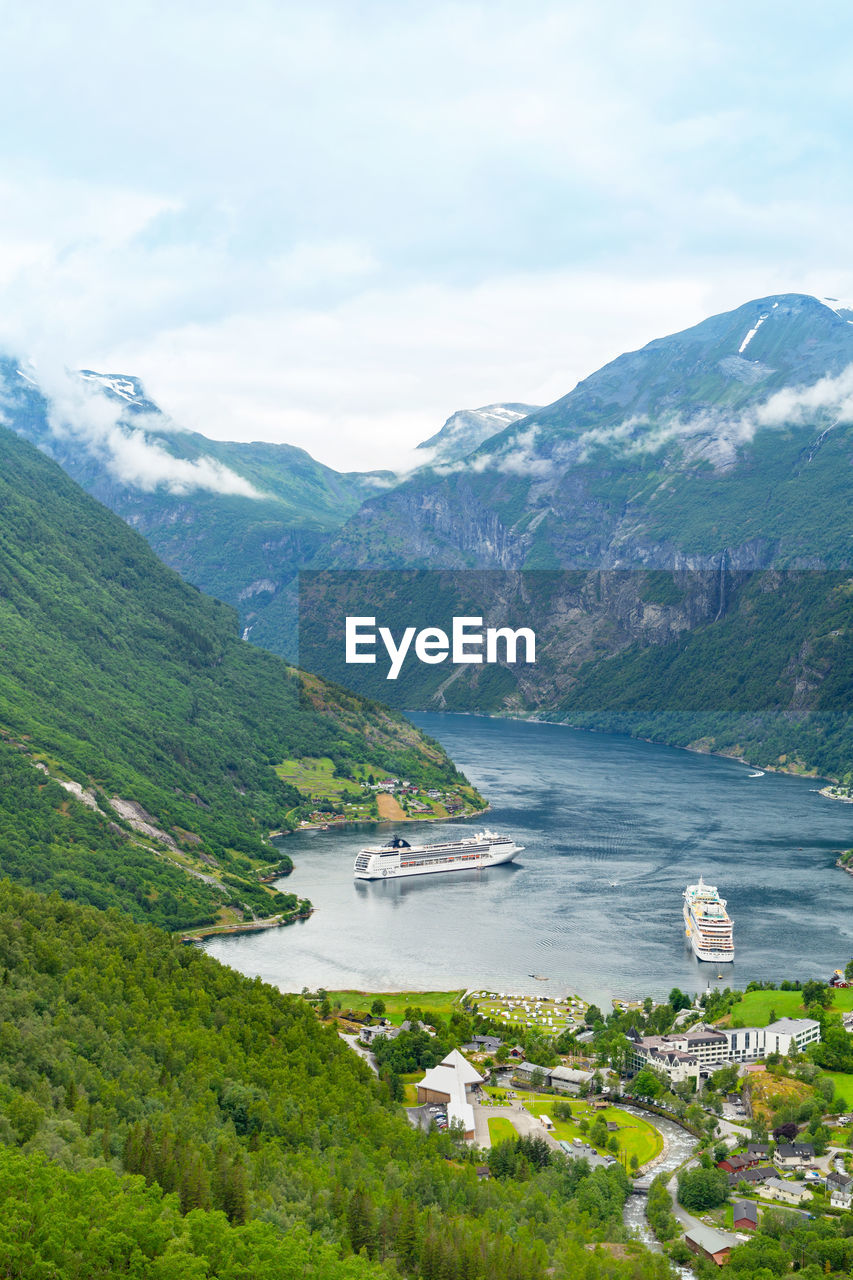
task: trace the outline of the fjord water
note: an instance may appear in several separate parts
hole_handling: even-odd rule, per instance
[[[310,919],[288,928],[211,940],[206,948],[225,963],[284,988],[439,989],[468,986],[541,992],[573,990],[605,1003],[613,996],[664,995],[675,985],[692,992],[714,984],[744,986],[752,979],[825,977],[853,957],[853,878],[833,866],[839,850],[853,845],[853,807],[821,796],[816,781],[767,772],[760,778],[741,762],[553,725],[462,716],[412,715],[416,725],[438,740],[492,804],[488,816],[454,823],[406,825],[404,837],[431,841],[488,825],[526,846],[515,863],[486,870],[419,877],[391,883],[353,881],[354,854],[366,843],[383,843],[395,829],[390,823],[356,829],[303,832],[281,841],[296,867],[282,887],[311,899],[317,909]],[[701,874],[726,897],[735,928],[736,962],[723,968],[697,962],[684,938],[682,889]]]

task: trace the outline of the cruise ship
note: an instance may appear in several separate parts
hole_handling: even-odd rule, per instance
[[[700,960],[717,963],[733,961],[734,954],[732,921],[726,910],[726,901],[719,896],[717,888],[704,883],[701,874],[698,883],[687,887],[684,892],[684,918],[687,936],[694,952]]]
[[[356,857],[354,867],[355,878],[371,880],[475,869],[509,862],[523,849],[509,837],[484,830],[462,840],[431,845],[411,844],[396,836],[385,845],[365,848]]]

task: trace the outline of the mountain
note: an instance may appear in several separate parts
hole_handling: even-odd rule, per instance
[[[429,465],[444,464],[457,461],[474,452],[479,446],[517,421],[535,412],[535,406],[512,403],[490,405],[479,409],[458,411],[449,417],[440,431],[419,445],[419,450],[430,450]]]
[[[699,747],[750,752],[764,764],[846,775],[853,755],[848,676],[853,628],[849,591],[853,522],[849,493],[853,446],[853,311],[798,294],[761,299],[616,359],[558,401],[512,424],[453,467],[421,470],[381,499],[369,499],[315,558],[335,572],[312,581],[302,620],[303,661],[331,671],[338,652],[331,643],[344,569],[358,570],[347,585],[349,613],[380,600],[388,618],[440,626],[454,615],[484,616],[488,625],[535,626],[540,643],[533,667],[409,668],[408,676],[383,693],[398,705],[548,716]],[[349,682],[364,692],[381,689],[384,671],[349,667]],[[423,570],[425,577],[411,579],[403,570]]]
[[[775,654],[746,706],[738,707],[735,687],[725,713],[787,715],[781,736],[756,722],[711,734],[704,721],[660,729],[666,739],[758,749],[764,736],[783,746],[763,759],[844,774],[847,731],[827,730],[824,744],[805,739],[798,716],[827,713],[826,661],[839,647],[823,623],[836,614],[838,580],[807,575],[849,571],[853,538],[849,482],[853,443],[853,309],[838,300],[791,294],[759,299],[617,358],[549,406],[500,405],[454,415],[424,447],[425,465],[406,478],[318,476],[325,495],[345,481],[345,497],[325,503],[322,529],[310,524],[311,502],[270,526],[251,521],[266,508],[256,496],[194,487],[181,494],[136,489],[101,495],[141,529],[170,564],[206,590],[217,586],[240,608],[244,635],[271,649],[295,655],[298,568],[332,573],[304,579],[299,660],[333,678],[403,707],[441,707],[568,718],[601,716],[630,730],[624,692],[639,653],[656,669],[644,676],[647,689],[663,688],[667,672],[683,674],[670,691],[686,707],[693,696],[692,663],[708,660],[727,671],[726,623],[744,608],[737,632],[755,651]],[[409,669],[394,688],[373,670],[343,665],[336,627],[344,597],[374,614],[373,600],[429,626],[424,606],[487,617],[491,626],[532,617],[543,640],[532,671],[506,666],[456,671]],[[220,446],[175,432],[169,438],[196,453],[180,460],[240,470],[242,454],[264,446]],[[411,580],[366,578],[365,570],[473,571],[497,576],[410,589]],[[782,662],[769,611],[752,606],[782,584],[791,654]],[[142,388],[132,379],[112,376],[106,389],[128,412],[151,416]],[[39,441],[80,471],[80,439],[65,458],[49,402],[40,409],[49,436]],[[101,461],[83,480],[91,489],[104,484]],[[37,430],[19,413],[14,425],[32,438]],[[263,475],[243,469],[238,478],[261,486]],[[221,490],[237,482],[218,472]],[[523,571],[526,583],[499,576]],[[343,588],[338,574],[357,573]],[[674,664],[675,645],[688,655]]]
[[[552,568],[713,566],[724,552],[741,569],[787,564],[815,567],[847,564],[851,545],[846,462],[850,446],[848,371],[853,364],[853,324],[829,306],[804,295],[785,295],[758,300],[615,359],[558,401],[515,422],[447,472],[423,470],[379,500],[369,498],[320,555],[324,563],[338,567]]]
[[[411,1124],[391,1091],[402,1088],[396,1076],[380,1081],[303,998],[284,994],[117,912],[101,912],[1,881],[0,888],[0,1248],[5,1276],[98,1280],[124,1275],[154,1280],[297,1280],[389,1280],[445,1276],[449,1280],[573,1280],[664,1280],[667,1264],[637,1244],[611,1252],[595,1245],[623,1237],[622,1212],[631,1184],[620,1164],[591,1170],[587,1161],[564,1161],[541,1143],[502,1143],[503,1167],[490,1179],[477,1176],[484,1157],[445,1133],[425,1133]],[[474,1025],[470,1013],[454,1010],[454,1042]],[[429,1013],[443,1041],[449,1021]]]
[[[190,587],[160,562],[139,534],[87,495],[52,461],[8,430],[0,428],[0,626],[5,664],[0,693],[0,770],[4,779],[0,852],[4,874],[101,905],[120,905],[134,915],[174,927],[298,911],[297,899],[260,886],[256,872],[282,860],[266,838],[269,830],[292,827],[316,803],[294,785],[300,761],[325,760],[327,786],[340,789],[372,768],[464,792],[474,808],[481,804],[442,751],[399,716],[288,666],[282,659],[240,641],[234,610]]]
[[[259,644],[296,656],[295,638],[287,634],[293,615],[288,588],[301,564],[311,559],[327,536],[357,510],[364,499],[393,482],[390,473],[345,474],[321,465],[303,450],[285,444],[220,442],[180,428],[148,398],[140,381],[129,374],[103,374],[86,368],[77,375],[43,375],[35,367],[0,358],[0,390],[5,424],[57,461],[79,485],[139,531],[163,560],[194,585],[239,609],[243,625]],[[275,599],[284,592],[282,608]]]

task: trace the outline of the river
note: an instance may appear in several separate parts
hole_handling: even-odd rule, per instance
[[[511,833],[526,848],[513,864],[487,870],[421,877],[389,883],[353,881],[352,860],[362,844],[384,840],[395,828],[385,823],[358,829],[302,832],[280,841],[297,868],[281,886],[311,899],[317,909],[309,919],[284,929],[211,939],[205,947],[225,963],[291,991],[322,987],[382,990],[487,986],[494,990],[575,992],[606,1005],[612,996],[666,995],[674,985],[693,993],[711,984],[745,986],[750,979],[826,977],[853,957],[853,878],[833,867],[838,850],[853,845],[853,807],[820,796],[815,781],[768,772],[758,778],[741,762],[561,726],[464,716],[418,715],[411,719],[441,743],[492,804],[488,826]],[[736,959],[717,980],[718,967],[698,962],[684,941],[682,890],[701,873],[727,898],[735,929]],[[485,824],[482,819],[405,828],[429,840]]]

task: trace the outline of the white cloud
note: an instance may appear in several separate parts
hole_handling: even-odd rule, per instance
[[[614,355],[747,299],[778,291],[853,292],[846,235],[853,192],[845,129],[849,16],[780,13],[766,2],[696,7],[660,0],[641,6],[610,0],[595,5],[548,0],[522,10],[506,3],[300,4],[292,0],[155,6],[99,0],[71,8],[50,1],[4,14],[0,106],[16,124],[0,138],[0,347],[49,352],[55,364],[136,373],[177,421],[221,438],[288,440],[341,467],[406,466],[413,448],[457,408],[508,399],[548,403]]]
[[[691,458],[703,458],[719,468],[728,467],[736,461],[739,450],[751,442],[760,430],[813,424],[816,430],[853,421],[853,367],[853,363],[839,374],[822,378],[812,384],[782,389],[740,413],[732,414],[711,410],[686,418],[678,414],[652,419],[645,415],[633,416],[611,426],[592,429],[581,434],[564,452],[564,460],[586,462],[598,447],[606,447],[625,455],[657,452],[673,442],[684,444]]]
[[[39,363],[34,371],[40,388],[48,400],[48,421],[57,438],[72,438],[101,461],[111,475],[121,482],[150,492],[161,487],[176,495],[200,489],[221,494],[257,498],[262,496],[251,483],[209,456],[193,460],[173,458],[161,442],[146,433],[146,415],[138,415],[132,426],[122,419],[122,406],[106,394],[104,390],[55,365]]]

